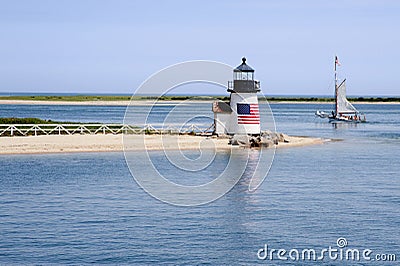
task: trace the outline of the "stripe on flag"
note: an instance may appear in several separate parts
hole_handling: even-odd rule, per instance
[[[260,124],[260,119],[259,108],[258,104],[251,104],[237,103],[237,108],[238,124]]]

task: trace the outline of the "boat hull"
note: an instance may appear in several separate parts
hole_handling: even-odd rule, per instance
[[[351,124],[359,123],[363,123],[367,121],[363,120],[352,120],[333,118],[329,118],[329,123],[353,123]]]

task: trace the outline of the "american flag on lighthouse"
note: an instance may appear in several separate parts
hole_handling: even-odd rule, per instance
[[[237,110],[238,124],[260,124],[260,121],[259,108],[258,104],[257,104],[237,103]]]

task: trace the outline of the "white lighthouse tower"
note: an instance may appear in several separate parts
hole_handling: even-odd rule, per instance
[[[233,81],[228,81],[228,92],[230,92],[230,98],[229,109],[226,102],[215,102],[213,106],[215,121],[215,133],[218,134],[241,135],[248,135],[257,136],[261,134],[260,123],[260,115],[257,94],[260,90],[260,82],[255,80],[254,79],[254,70],[246,64],[246,58],[242,57],[242,64],[237,67],[233,70]]]
[[[236,125],[232,122],[234,134],[260,135],[260,115],[257,94],[260,90],[258,81],[254,80],[254,70],[246,64],[246,58],[243,56],[241,65],[234,69],[233,82],[228,82],[228,92],[230,92],[230,106],[232,110],[232,118],[236,120]]]

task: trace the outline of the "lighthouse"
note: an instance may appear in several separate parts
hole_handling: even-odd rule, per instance
[[[230,94],[230,102],[226,103],[221,101],[214,102],[213,106],[215,133],[218,135],[222,134],[235,135],[244,135],[259,136],[261,132],[260,125],[260,116],[257,93],[260,91],[260,82],[254,79],[254,70],[250,66],[246,64],[246,58],[242,57],[242,64],[237,67],[233,70],[233,81],[228,81],[228,85],[227,90]]]

